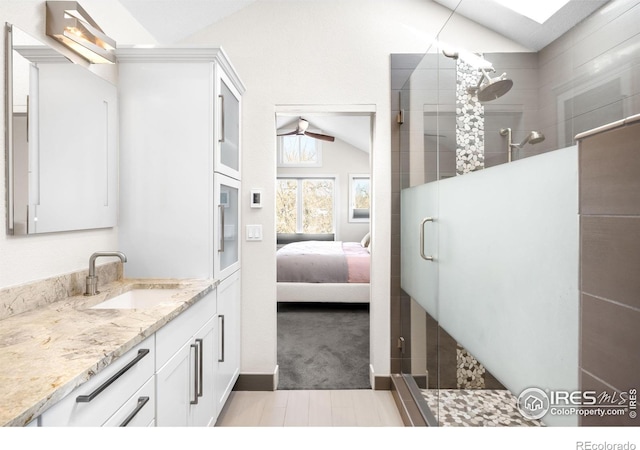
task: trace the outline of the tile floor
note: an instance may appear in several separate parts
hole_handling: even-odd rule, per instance
[[[391,392],[366,389],[360,390],[298,390],[260,391],[233,391],[228,400],[216,423],[217,427],[375,427],[404,427]]]

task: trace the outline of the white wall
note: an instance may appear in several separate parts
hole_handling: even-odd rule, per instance
[[[349,179],[350,174],[370,174],[369,154],[337,138],[334,142],[322,142],[322,166],[311,168],[288,168],[278,167],[277,172],[278,176],[309,176],[316,174],[336,177],[335,206],[336,232],[336,240],[348,242],[359,242],[369,230],[369,223],[353,223],[348,221],[350,200]]]
[[[91,253],[98,250],[117,250],[117,232],[113,229],[66,233],[58,233],[35,236],[7,236],[4,231],[6,224],[5,157],[0,158],[0,222],[0,288],[19,284],[82,269],[88,268],[88,260]],[[5,43],[4,22],[9,22],[42,41],[51,42],[44,34],[45,24],[45,1],[19,1],[21,2],[2,0],[0,4],[2,15],[1,51],[3,64],[5,60]],[[4,107],[0,112],[0,121],[4,124],[5,118]],[[5,102],[4,89],[0,89],[0,99]],[[2,71],[2,82],[4,87],[4,71]],[[5,130],[3,125],[3,142]]]
[[[253,188],[264,188],[264,208],[257,210],[243,209],[243,223],[263,223],[263,242],[243,243],[243,279],[252,281],[243,285],[243,324],[242,373],[272,373],[276,365],[276,291],[274,185],[276,174],[276,145],[274,112],[284,105],[373,105],[375,109],[372,163],[373,201],[372,222],[373,246],[372,250],[371,347],[371,363],[375,374],[386,375],[390,373],[390,291],[391,181],[390,53],[425,53],[450,12],[435,3],[422,0],[375,0],[309,1],[300,2],[261,0],[187,39],[182,43],[222,46],[228,54],[247,88],[243,108],[243,188],[246,193]],[[483,41],[493,49],[507,51],[515,47],[513,43],[471,22],[461,19],[455,24],[465,29],[457,38],[470,46]]]

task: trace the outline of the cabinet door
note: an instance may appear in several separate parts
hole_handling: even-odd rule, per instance
[[[219,338],[217,358],[216,381],[216,392],[217,414],[221,411],[239,375],[240,359],[240,298],[241,294],[240,283],[240,271],[238,270],[223,281],[218,287],[218,306]]]
[[[216,414],[214,376],[215,365],[217,361],[217,341],[218,337],[217,322],[217,317],[213,316],[194,336],[194,342],[197,347],[197,360],[194,366],[197,368],[197,389],[194,398],[196,402],[190,405],[190,411],[189,426],[210,426],[215,420]]]
[[[240,130],[241,108],[241,95],[225,72],[219,66],[217,69],[216,86],[218,106],[216,109],[218,121],[217,134],[217,142],[215,156],[215,171],[229,176],[236,179],[240,179],[240,147],[241,135]]]
[[[120,172],[119,247],[128,256],[127,277],[208,278],[213,275],[213,247],[211,225],[213,218],[213,207],[211,198],[213,162],[212,123],[214,119],[211,105],[213,69],[213,63],[190,62],[162,63],[146,61],[119,63],[120,121]]]
[[[214,278],[223,279],[237,270],[240,264],[240,182],[227,176],[216,173],[214,177],[214,194],[216,213],[214,232],[215,247],[214,252]]]
[[[196,388],[194,378],[197,372],[193,367],[196,360],[195,349],[191,342],[187,342],[176,353],[156,374],[156,408],[156,426],[185,426],[189,425],[190,403],[196,394]]]

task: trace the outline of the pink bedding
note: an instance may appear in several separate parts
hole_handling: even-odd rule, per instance
[[[370,283],[370,254],[367,248],[363,247],[360,243],[354,242],[343,242],[342,245],[347,261],[348,271],[348,283]]]

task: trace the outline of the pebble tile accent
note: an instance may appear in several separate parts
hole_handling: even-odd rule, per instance
[[[484,375],[486,370],[482,364],[470,353],[464,348],[458,344],[457,351],[457,387],[460,389],[485,389],[485,384]]]
[[[478,70],[462,60],[457,59],[456,104],[456,174],[461,175],[485,168],[484,167],[484,108],[475,94],[468,93],[468,88],[477,86],[481,74]]]
[[[439,426],[451,426],[468,427],[491,426],[526,427],[540,427],[545,425],[538,420],[529,420],[522,416],[517,408],[517,398],[507,390],[454,390],[422,389],[422,394],[431,410],[438,419]]]

